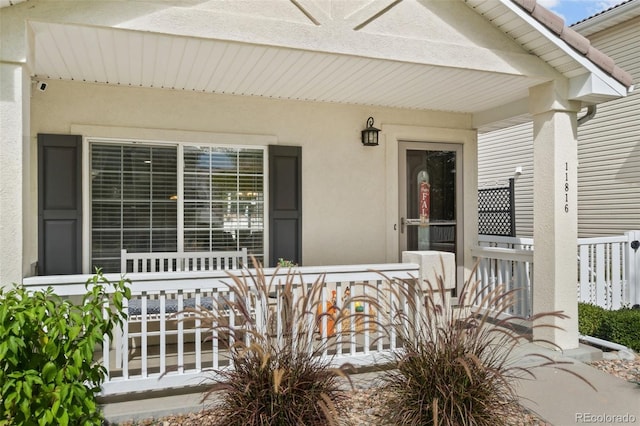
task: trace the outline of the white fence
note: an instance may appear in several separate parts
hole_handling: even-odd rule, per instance
[[[629,231],[621,236],[578,239],[579,271],[579,301],[590,303],[609,309],[618,309],[625,306],[632,306],[640,303],[640,253],[639,249],[640,231]]]
[[[225,271],[149,273],[134,273],[126,275],[132,282],[132,296],[127,307],[130,317],[119,335],[114,335],[114,342],[105,337],[104,350],[95,358],[103,363],[108,373],[102,394],[109,395],[199,385],[217,369],[229,367],[228,348],[232,342],[219,336],[216,331],[209,330],[196,319],[185,321],[184,308],[198,306],[207,307],[212,304],[232,300],[236,296],[228,290],[231,279]],[[370,291],[379,294],[388,294],[384,287],[389,285],[381,273],[390,278],[407,279],[420,277],[419,265],[410,263],[397,264],[355,265],[296,268],[296,286],[310,286],[319,276],[324,275],[323,299],[328,300],[334,290],[339,301],[347,288],[353,293],[361,294]],[[354,365],[370,365],[386,362],[399,343],[394,335],[385,336],[375,327],[358,327],[357,319],[347,332],[356,337],[336,346],[335,353],[324,352],[322,356],[331,357],[337,365],[347,361]],[[84,284],[90,275],[27,277],[22,282],[30,290],[39,290],[52,285],[59,296],[76,296],[85,294]],[[262,301],[257,291],[253,303],[255,320],[261,318],[260,309],[278,309],[278,298]],[[283,282],[288,272],[284,270],[264,269],[265,275]],[[241,326],[242,316],[229,309],[228,314],[229,325]],[[378,323],[388,323],[395,312],[376,312]],[[327,340],[327,317],[322,315],[324,331],[318,338]],[[275,316],[274,330],[282,330],[280,314]],[[106,278],[112,281],[120,279],[120,274],[107,274]],[[239,275],[242,271],[230,271]]]
[[[593,304],[609,309],[613,309],[640,304],[640,231],[628,231],[624,235],[608,237],[584,238],[578,239],[577,254],[577,264],[578,272],[577,295],[579,301]],[[475,257],[480,259],[477,277],[489,290],[498,284],[504,284],[511,288],[519,288],[517,304],[511,313],[526,316],[531,314],[532,307],[533,271],[533,239],[527,238],[501,237],[483,235],[479,237],[479,247],[472,251]]]

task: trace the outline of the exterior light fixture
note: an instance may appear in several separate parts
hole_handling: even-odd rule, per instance
[[[367,127],[361,132],[363,145],[368,146],[378,146],[378,134],[380,129],[373,127],[374,121],[373,117],[369,117],[367,120]]]

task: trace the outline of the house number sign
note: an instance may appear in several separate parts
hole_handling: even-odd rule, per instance
[[[565,201],[564,210],[567,214],[569,211],[568,196],[569,191],[568,174],[568,162],[565,162],[565,181],[564,185]]]

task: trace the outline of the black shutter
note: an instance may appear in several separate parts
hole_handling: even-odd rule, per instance
[[[269,265],[275,266],[280,258],[292,261],[298,265],[302,265],[302,215],[301,170],[301,147],[273,145],[269,147],[269,236],[270,234],[269,249],[270,256]]]
[[[38,134],[38,275],[77,274],[82,273],[82,199],[81,176],[81,136],[66,135]]]

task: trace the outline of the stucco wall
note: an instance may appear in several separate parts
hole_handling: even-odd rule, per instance
[[[20,277],[30,271],[30,262],[26,259],[21,259],[18,254],[22,252],[24,239],[32,235],[32,229],[26,216],[30,201],[27,195],[29,191],[29,170],[22,167],[23,161],[28,163],[30,159],[29,140],[24,135],[28,134],[30,101],[29,92],[29,77],[21,65],[1,63],[0,68],[0,135],[2,136],[0,150],[0,220],[0,285],[18,282]]]
[[[0,16],[0,36],[4,42],[0,57],[4,61],[22,62],[28,59],[31,31],[25,24],[26,20],[110,27],[187,36],[223,39],[312,50],[436,64],[448,67],[453,63],[469,68],[477,67],[494,71],[521,74],[526,67],[549,75],[550,69],[543,69],[527,60],[528,52],[470,8],[462,1],[438,0],[399,2],[389,9],[377,2],[344,1],[340,0],[318,2],[260,1],[215,0],[211,1],[173,0],[128,2],[114,1],[32,0],[2,9]]]
[[[197,132],[199,143],[208,134],[225,133],[275,136],[278,144],[303,146],[303,261],[308,265],[386,262],[387,225],[394,220],[385,214],[386,203],[397,203],[386,192],[386,172],[385,141],[378,147],[364,147],[360,141],[360,133],[368,116],[374,116],[376,126],[399,125],[468,129],[471,121],[468,115],[342,105],[281,101],[260,98],[205,94],[181,91],[112,86],[60,81],[50,81],[46,92],[34,91],[31,104],[32,122],[31,128],[32,174],[30,227],[37,229],[36,146],[37,133],[70,133],[72,128],[96,128],[97,135],[84,132],[83,136],[104,136],[104,127],[151,129],[143,133],[154,139],[175,139],[177,133],[185,141],[189,140],[189,132]],[[28,257],[35,261],[37,236],[35,232],[26,244]]]

